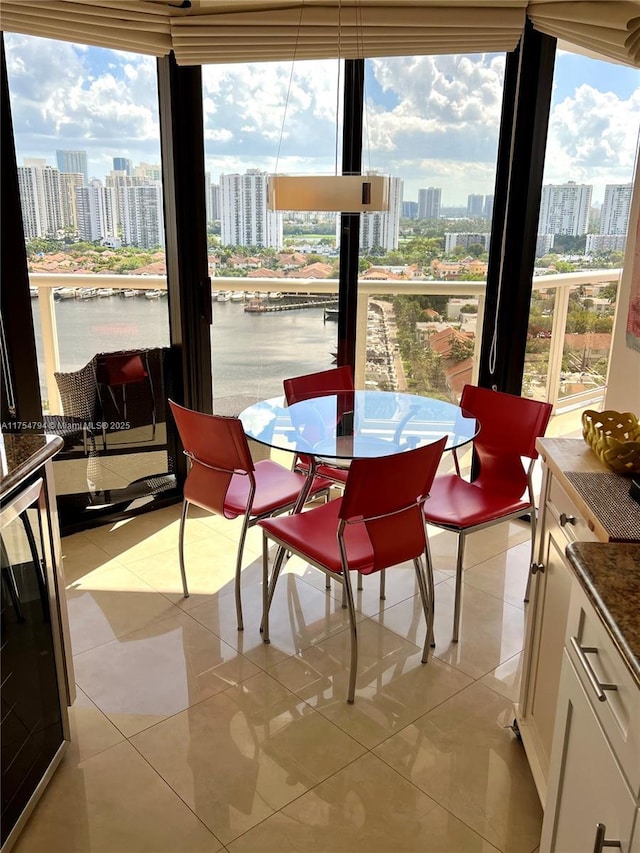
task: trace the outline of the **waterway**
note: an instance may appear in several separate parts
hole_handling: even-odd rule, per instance
[[[324,320],[324,308],[310,308],[272,313],[254,314],[245,312],[242,302],[214,302],[213,307],[213,324],[211,333],[214,398],[219,399],[255,400],[282,394],[282,378],[330,368],[337,348],[337,322]],[[83,300],[70,299],[55,302],[55,307],[60,366],[61,371],[76,370],[83,366],[97,353],[123,349],[166,347],[169,343],[168,306],[166,298],[151,300],[140,297],[125,298],[116,295],[106,298]],[[42,340],[37,298],[32,303],[39,363],[43,377]],[[41,385],[43,399],[47,397],[43,379]]]

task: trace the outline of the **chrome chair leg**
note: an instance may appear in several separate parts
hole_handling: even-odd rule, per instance
[[[456,567],[455,592],[454,605],[453,630],[452,641],[458,643],[461,611],[462,581],[464,548],[465,544],[465,535],[464,531],[460,531],[458,535],[458,541]]]
[[[342,575],[343,585],[345,592],[349,614],[351,647],[350,652],[350,665],[348,695],[347,702],[353,704],[355,700],[355,694],[357,675],[358,654],[357,637],[357,632],[353,592],[349,572]]]
[[[433,633],[433,610],[428,590],[429,586],[420,558],[417,558],[413,560],[421,600],[425,618],[426,628],[426,633],[421,662],[427,664],[431,644],[431,640]]]
[[[241,594],[241,583],[242,561],[244,546],[249,524],[249,519],[247,514],[244,519],[238,545],[235,576],[235,595],[238,629],[240,631],[244,630]]]
[[[189,598],[184,558],[184,534],[188,511],[188,501],[184,500],[183,502],[179,530],[179,562],[182,580],[184,597]]]
[[[262,588],[263,609],[262,624],[261,623],[262,638],[264,643],[270,643],[269,628],[270,591],[268,563],[269,559],[269,550],[268,537],[263,530],[263,543],[262,566],[263,571]]]

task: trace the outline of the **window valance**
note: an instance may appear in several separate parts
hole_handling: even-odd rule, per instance
[[[602,57],[640,67],[640,0],[437,0],[226,0],[125,0],[0,0],[0,20],[3,30],[161,56],[173,50],[180,65],[277,60],[363,57],[510,51],[516,48],[527,14],[538,30]]]

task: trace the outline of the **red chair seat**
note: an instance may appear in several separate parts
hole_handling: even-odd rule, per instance
[[[316,465],[316,474],[321,477],[328,478],[333,482],[342,485],[346,484],[348,473],[348,468],[340,468],[322,464]],[[305,457],[300,456],[295,469],[303,473],[309,472],[309,464]]]
[[[431,488],[428,515],[428,521],[436,525],[441,525],[455,529],[468,528],[487,523],[520,512],[527,512],[531,506],[527,496],[515,499],[510,495],[493,492],[474,483],[469,483],[454,475],[444,475],[436,478]]]
[[[296,473],[271,460],[263,460],[256,463],[254,471],[256,488],[251,510],[251,516],[261,516],[270,514],[284,505],[294,505],[307,480],[305,475]],[[191,503],[209,512],[221,512],[214,502],[211,484],[212,470],[194,465],[185,484],[184,498]],[[245,514],[250,493],[250,481],[248,476],[236,473],[231,479],[224,499],[223,512],[224,516],[230,519]],[[331,482],[315,477],[310,493],[315,494],[331,487]]]
[[[339,574],[342,570],[342,562],[336,533],[342,499],[338,498],[313,510],[299,515],[267,519],[261,523],[261,527],[274,539],[286,541],[294,551],[303,551],[309,559],[323,566],[329,571]],[[373,572],[374,554],[372,545],[364,525],[349,525],[345,530],[344,539],[347,551],[347,557],[350,570],[368,574]]]

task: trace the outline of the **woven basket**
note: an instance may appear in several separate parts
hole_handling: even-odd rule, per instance
[[[599,459],[617,473],[640,473],[640,424],[637,417],[630,412],[622,413],[612,410],[603,411],[585,410],[582,415],[583,437]]]

